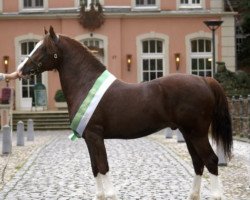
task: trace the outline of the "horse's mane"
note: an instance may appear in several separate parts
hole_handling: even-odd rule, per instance
[[[82,62],[90,64],[90,63],[95,66],[97,66],[103,68],[107,68],[99,61],[101,60],[97,59],[95,55],[83,44],[67,36],[61,35],[59,35],[59,40],[64,40],[65,44],[66,43],[70,44],[75,47],[73,48],[72,49],[73,52],[75,49],[75,54],[80,54],[79,59],[82,59]],[[44,41],[43,42],[49,54],[50,53],[54,53],[58,51],[58,49],[55,44],[53,40],[51,38],[49,34],[48,34],[44,37]]]

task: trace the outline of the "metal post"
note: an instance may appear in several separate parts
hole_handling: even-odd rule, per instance
[[[215,58],[215,31],[216,30],[212,29],[212,50],[213,48],[212,56],[213,58],[212,59],[213,63],[212,61],[213,65],[212,67],[213,73],[212,77],[214,77],[215,73],[215,66],[216,68],[215,63],[216,65]]]
[[[34,141],[34,131],[33,120],[31,119],[28,120],[27,131],[27,140],[30,141]]]
[[[224,21],[216,20],[207,20],[209,21],[204,21],[204,25],[205,23],[206,25],[212,32],[212,46],[213,44],[212,50],[213,48],[212,57],[213,61],[212,72],[213,72],[212,77],[214,77],[215,73],[215,62],[216,64],[215,59],[215,31],[220,27],[223,22]]]
[[[3,138],[2,143],[3,141],[2,146],[2,154],[10,154],[12,151],[12,143],[11,130],[9,126],[7,125],[6,124],[3,128]]]
[[[24,123],[21,121],[19,121],[17,125],[17,146],[24,146]]]

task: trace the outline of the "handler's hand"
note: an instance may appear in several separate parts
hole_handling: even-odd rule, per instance
[[[1,73],[0,74],[0,81],[4,81],[5,79],[5,74]]]

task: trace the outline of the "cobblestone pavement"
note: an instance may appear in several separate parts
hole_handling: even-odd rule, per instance
[[[25,146],[16,146],[16,132],[13,132],[12,137],[12,152],[9,159],[6,155],[2,155],[2,133],[0,130],[0,175],[2,176],[3,175],[2,171],[7,162],[8,162],[7,168],[5,171],[4,177],[4,181],[7,182],[11,180],[11,179],[18,170],[25,164],[27,160],[31,155],[35,153],[48,142],[54,138],[56,138],[57,134],[60,134],[60,132],[42,131],[36,131],[35,134],[35,140],[31,142],[29,141],[25,141]],[[2,177],[1,176],[0,184],[0,191],[3,186]],[[25,138],[27,138],[26,135],[25,133]]]
[[[133,140],[109,140],[105,141],[108,153],[111,173],[113,177],[113,181],[119,197],[122,200],[179,200],[186,199],[191,186],[193,175],[193,171],[187,151],[184,143],[177,143],[175,139],[165,139],[163,134],[156,134],[149,137]],[[86,146],[82,139],[72,143],[67,137],[70,132],[64,132],[56,138],[51,138],[50,142],[35,151],[29,159],[27,163],[18,171],[11,181],[7,183],[0,193],[0,199],[7,200],[51,199],[66,200],[66,199],[75,200],[81,199],[86,200],[93,199],[95,191],[94,181],[92,176],[89,158]],[[244,192],[239,192],[227,198],[233,200],[246,200],[249,194],[249,188],[247,188],[249,176],[246,171],[240,176],[246,178],[242,180],[234,179],[239,182],[235,182],[230,186],[233,191],[235,186],[240,185],[239,188]],[[239,152],[235,154],[236,162],[242,161],[241,164],[246,168],[249,163],[245,157],[249,148],[249,144],[245,145],[240,145]],[[205,178],[203,182],[202,195],[203,199],[208,199],[208,182]],[[227,170],[230,168],[229,172],[237,171],[234,166],[230,166],[222,169]],[[229,179],[226,175],[222,176],[222,181]],[[224,187],[229,185],[224,183]],[[236,176],[240,175],[236,172]]]
[[[250,200],[250,143],[242,142],[238,141],[234,141],[233,155],[231,160],[228,163],[228,167],[219,167],[219,173],[220,177],[223,187],[224,191],[225,199],[230,200]],[[160,134],[152,134],[149,138],[154,140],[160,143],[178,155],[180,159],[184,161],[191,166],[191,159],[187,152],[186,143],[176,143],[176,139],[167,139],[163,140]],[[206,168],[203,175],[203,180],[209,181],[209,176]],[[213,146],[213,147],[215,151],[215,147]]]

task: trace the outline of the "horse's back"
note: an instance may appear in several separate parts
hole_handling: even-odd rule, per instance
[[[203,99],[206,100],[208,97],[210,100],[211,96],[213,99],[213,95],[210,87],[208,83],[205,78],[198,76],[194,75],[182,74],[175,74],[160,78],[158,81],[162,88],[165,95],[170,98],[177,98],[178,96],[179,101],[192,101],[192,102],[196,100],[199,101]]]
[[[135,84],[130,84],[117,80],[112,85],[106,93],[98,109],[102,110],[102,118],[105,122],[105,128],[109,133],[109,137],[116,137],[117,133],[121,139],[123,134],[126,138],[141,137],[142,134],[146,135],[168,126],[173,128],[177,128],[181,125],[191,124],[204,116],[202,113],[210,114],[212,112],[211,108],[213,105],[213,96],[210,88],[206,81],[202,78],[197,76],[188,75],[174,74],[147,82]]]

